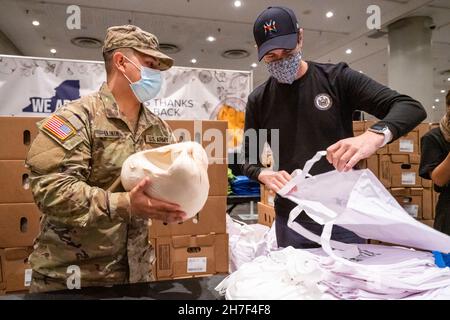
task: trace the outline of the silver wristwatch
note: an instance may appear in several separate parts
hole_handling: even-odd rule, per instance
[[[384,140],[382,145],[380,146],[382,147],[384,146],[392,140],[392,133],[388,127],[386,125],[380,124],[379,125],[378,123],[373,125],[367,130],[369,131],[380,134],[383,134],[384,136]]]

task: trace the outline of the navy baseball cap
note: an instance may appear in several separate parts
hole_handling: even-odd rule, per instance
[[[270,51],[276,49],[294,49],[297,45],[299,26],[297,19],[293,11],[289,8],[276,6],[277,7],[269,7],[262,12],[257,18],[254,24],[253,33],[258,49],[258,59],[260,60]]]

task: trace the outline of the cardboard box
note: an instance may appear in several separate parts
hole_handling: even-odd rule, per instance
[[[226,196],[210,196],[202,210],[201,210],[197,216],[182,223],[178,224],[169,224],[165,225],[161,220],[152,220],[149,230],[151,238],[187,235],[199,235],[213,233],[219,234],[222,233],[226,233],[226,220],[227,198]]]
[[[373,155],[367,159],[365,159],[361,160],[358,164],[358,168],[363,169],[368,169],[372,171],[376,177],[379,177],[379,155],[377,154],[375,154]]]
[[[29,183],[29,170],[25,166],[25,160],[2,160],[0,163],[0,180],[3,184],[0,188],[0,203],[27,203],[34,202]]]
[[[275,218],[275,208],[264,204],[260,202],[259,201],[257,207],[258,211],[258,223],[261,224],[271,227]]]
[[[433,192],[432,188],[424,188],[423,199],[423,217],[421,217],[425,220],[433,220],[434,218],[433,211],[434,213],[433,202]]]
[[[266,187],[265,185],[261,184],[260,185],[260,195],[261,203],[269,206],[274,207],[275,192],[274,192]]]
[[[227,150],[226,131],[228,127],[228,121],[198,120],[166,120],[168,124],[172,129],[179,142],[186,141],[195,141],[202,144],[209,158],[227,158]]]
[[[379,178],[383,185],[388,188],[405,187],[430,187],[430,183],[420,177],[418,173],[419,171],[420,155],[413,154],[409,155],[403,154],[405,155],[380,155],[380,161]]]
[[[420,154],[421,150],[421,146],[420,141],[422,136],[429,131],[429,124],[427,123],[420,124],[413,130],[388,145],[388,153],[391,154],[414,154],[412,153]]]
[[[157,280],[181,277],[190,277],[204,275],[210,275],[220,273],[228,273],[229,269],[228,248],[228,234],[209,234],[205,235],[164,237],[156,239]]]
[[[40,222],[41,214],[37,207],[34,203],[18,203],[16,204],[0,204],[0,248],[13,247],[21,247],[32,246],[35,238],[38,236],[40,229]]]
[[[0,160],[22,160],[26,159],[27,154],[32,142],[36,137],[39,131],[35,123],[43,119],[39,117],[18,117],[0,116]]]
[[[213,158],[209,159],[208,172],[208,177],[210,186],[209,191],[209,196],[227,196],[228,192],[228,177],[227,172],[228,168],[227,159],[217,159]]]
[[[353,121],[353,133],[355,137],[360,135],[364,133],[365,132],[365,128],[366,124],[364,123],[367,121]]]
[[[427,219],[429,215],[431,218],[432,206],[432,198],[431,189],[425,188],[391,188],[390,192],[403,208],[413,217],[417,219]]]
[[[32,247],[24,247],[22,248],[12,248],[0,249],[0,260],[2,275],[5,285],[5,292],[14,292],[27,290],[31,283],[31,268],[28,262],[28,257],[32,251]]]

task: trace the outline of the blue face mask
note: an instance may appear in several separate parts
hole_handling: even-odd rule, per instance
[[[141,103],[148,101],[156,97],[160,90],[162,85],[162,80],[161,71],[142,66],[139,68],[135,63],[125,56],[124,56],[128,61],[132,63],[135,67],[139,69],[141,73],[141,79],[133,83],[124,73],[124,75],[130,83],[130,87],[137,98]]]

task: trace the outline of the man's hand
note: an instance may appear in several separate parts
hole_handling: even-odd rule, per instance
[[[176,223],[181,222],[186,218],[186,213],[182,211],[179,205],[155,199],[151,198],[144,193],[144,191],[150,182],[150,178],[144,178],[137,186],[130,191],[131,214],[143,218],[149,218],[163,221],[166,223]]]
[[[340,172],[346,172],[353,168],[360,160],[368,158],[372,155],[382,146],[384,139],[384,135],[368,131],[359,136],[341,140],[331,146],[327,150],[327,161],[331,164]]]
[[[267,169],[265,169],[260,172],[258,179],[261,183],[265,184],[268,188],[275,192],[277,192],[282,188],[283,188],[286,183],[292,179],[291,175],[285,171],[281,171],[275,172],[271,170]]]

